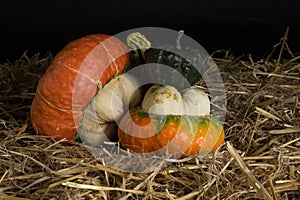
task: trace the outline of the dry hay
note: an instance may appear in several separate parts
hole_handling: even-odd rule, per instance
[[[33,98],[37,81],[48,65],[52,58],[51,54],[43,56],[37,55],[29,57],[25,54],[17,61],[0,64],[0,199],[182,199],[300,199],[300,61],[300,56],[294,55],[288,48],[285,35],[279,44],[274,46],[274,51],[265,58],[254,58],[250,55],[235,57],[228,51],[218,51],[213,54],[214,60],[218,65],[223,77],[226,88],[227,100],[227,113],[225,126],[226,142],[214,155],[210,155],[204,158],[198,158],[183,162],[175,162],[163,168],[156,168],[153,172],[143,173],[124,173],[107,167],[93,157],[82,144],[75,141],[68,145],[62,145],[60,141],[56,141],[49,137],[36,135],[30,124],[29,115],[29,108]]]

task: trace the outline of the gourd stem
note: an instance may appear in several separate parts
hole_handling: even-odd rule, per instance
[[[184,31],[182,30],[180,30],[178,36],[176,40],[176,48],[180,50],[181,50],[181,45],[180,40],[184,33]]]
[[[127,38],[127,44],[129,47],[133,52],[133,56],[137,64],[141,64],[145,63],[145,51],[151,48],[151,44],[149,40],[142,34],[139,32],[136,32],[129,34]]]

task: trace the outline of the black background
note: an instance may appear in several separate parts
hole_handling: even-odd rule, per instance
[[[80,1],[55,0],[49,1],[35,1],[12,1],[0,1],[0,23],[1,53],[0,62],[18,58],[27,50],[29,54],[51,51],[55,54],[70,41],[87,34],[94,33],[116,34],[129,29],[150,26],[167,28],[175,30],[183,29],[187,35],[199,42],[209,53],[219,49],[231,49],[235,54],[249,53],[260,55],[271,52],[274,44],[279,42],[287,27],[290,27],[288,43],[291,49],[295,51],[300,51],[300,0],[294,0],[189,0],[181,1],[159,0],[143,1],[139,0],[117,1],[94,1],[90,0]]]

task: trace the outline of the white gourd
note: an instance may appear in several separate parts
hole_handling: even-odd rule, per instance
[[[115,136],[116,130],[116,122],[120,120],[120,119],[130,107],[135,107],[139,105],[142,99],[142,93],[139,82],[136,78],[130,75],[126,74],[122,74],[111,80],[102,88],[90,103],[84,112],[84,116],[79,127],[78,132],[81,140],[85,143],[92,145],[96,145],[101,144],[105,141],[109,141]]]
[[[166,85],[167,86],[153,85],[146,93],[143,100],[142,104],[142,108],[146,111],[151,114],[166,115],[172,114],[173,115],[182,115],[182,99],[181,95],[174,87]]]
[[[129,108],[129,105],[136,107],[140,102],[142,98],[142,92],[139,88],[139,84],[138,80],[134,77],[128,74],[122,74],[113,79],[106,85],[102,89],[96,96],[94,101],[91,103],[95,104],[95,110],[99,119],[101,119],[106,122],[111,122],[118,121],[124,114]]]
[[[210,113],[210,101],[207,94],[199,89],[200,88],[189,88],[182,91],[183,105],[184,114],[186,115],[197,116],[202,116],[209,115]]]
[[[176,88],[167,85],[163,86],[159,85],[153,85],[146,93],[144,98],[142,102],[142,108],[147,112],[151,114],[168,115],[182,115],[199,116],[210,115],[210,102],[208,97],[206,93],[197,88],[189,88],[184,90],[180,93]]]

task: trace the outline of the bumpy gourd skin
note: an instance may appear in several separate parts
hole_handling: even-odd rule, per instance
[[[183,89],[191,86],[201,79],[202,75],[207,68],[207,62],[206,64],[207,58],[203,57],[203,53],[198,50],[187,47],[183,48],[184,49],[179,49],[174,46],[170,45],[163,45],[160,49],[152,48],[148,49],[145,53],[145,63],[156,63],[165,65],[170,67],[174,69],[174,71],[179,72],[187,82],[182,81],[178,81],[178,77],[172,75],[172,71],[167,74],[169,75],[165,75],[160,72],[159,67],[154,71],[151,71],[152,75],[152,81],[166,85],[170,85],[175,86],[178,90]]]
[[[179,92],[175,87],[167,85],[162,86],[157,84],[152,85],[147,91],[145,95],[141,106],[143,110],[147,111],[149,113],[163,115],[183,115],[202,116],[210,114],[210,101],[208,96],[206,93],[195,87],[187,88]]]
[[[118,136],[123,148],[138,153],[152,153],[156,151],[161,151],[157,154],[172,154],[176,156],[185,157],[191,155],[196,154],[200,151],[213,152],[224,142],[224,131],[221,122],[217,119],[210,115],[204,116],[194,116],[162,115],[149,114],[139,107],[128,112],[122,119],[119,125]]]

